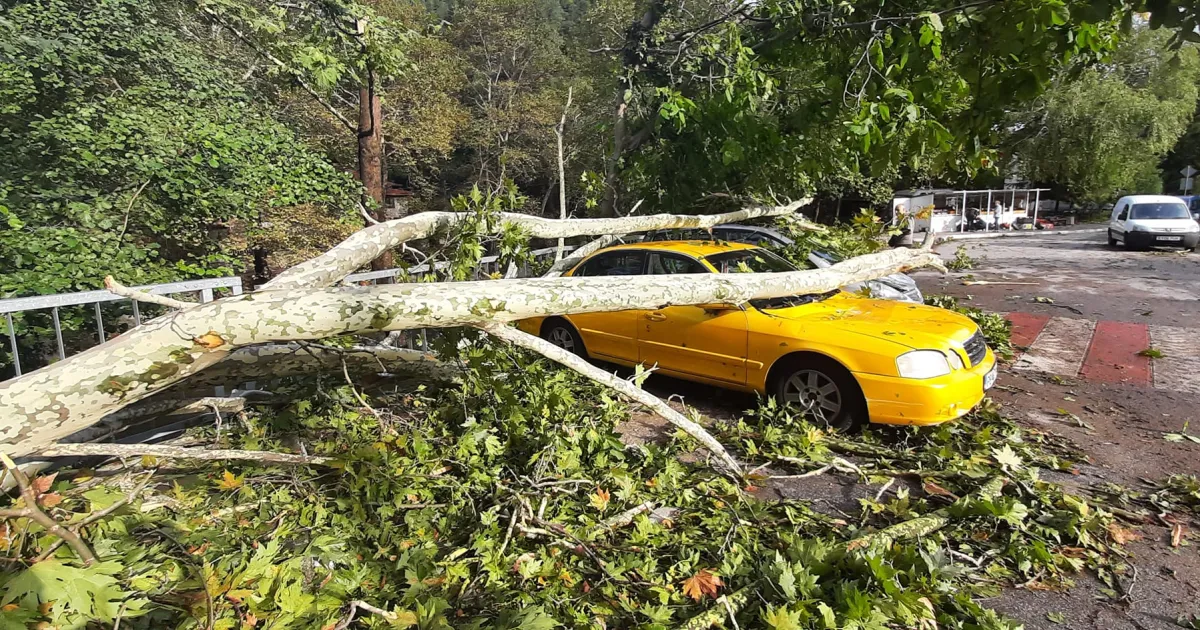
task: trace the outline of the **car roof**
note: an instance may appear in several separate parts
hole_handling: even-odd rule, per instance
[[[661,250],[672,251],[698,257],[702,257],[723,252],[753,249],[762,249],[756,245],[725,241],[677,240],[675,241],[649,241],[618,245],[605,248],[599,252],[626,250]]]
[[[1132,204],[1151,203],[1181,203],[1182,201],[1179,197],[1166,195],[1132,195],[1121,198],[1118,203],[1125,201]]]

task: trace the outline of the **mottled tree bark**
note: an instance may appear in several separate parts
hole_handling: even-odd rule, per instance
[[[825,269],[787,273],[577,278],[546,278],[319,289],[266,290],[199,305],[159,317],[102,345],[0,385],[0,449],[19,457],[97,422],[106,415],[160,391],[229,357],[235,349],[266,343],[314,340],[332,336],[431,327],[478,326],[549,315],[663,308],[668,305],[719,303],[741,304],[753,299],[822,292],[914,267],[942,265],[938,255],[922,250],[892,250],[847,260]],[[619,232],[604,224],[599,233]]]

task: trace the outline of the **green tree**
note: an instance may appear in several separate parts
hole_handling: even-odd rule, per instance
[[[1039,96],[1062,68],[1101,61],[1113,50],[1122,33],[1131,31],[1133,11],[1152,10],[1154,20],[1188,35],[1196,24],[1194,7],[1185,2],[1118,2],[1114,0],[1027,0],[968,2],[945,0],[911,0],[895,2],[806,2],[774,0],[765,3],[690,3],[686,10],[665,1],[612,0],[594,6],[596,49],[609,52],[614,69],[610,153],[604,174],[610,212],[622,197],[652,196],[667,206],[689,206],[699,195],[714,192],[762,195],[824,189],[869,188],[895,178],[917,179],[960,174],[968,178],[995,165],[1004,114]]]
[[[1167,32],[1140,28],[1119,46],[1109,61],[1078,73],[1064,73],[1046,94],[1014,119],[1011,145],[1028,178],[1060,184],[1073,199],[1094,204],[1109,201],[1122,193],[1150,193],[1162,191],[1162,178],[1157,165],[1186,131],[1197,105],[1200,59],[1191,44],[1176,51],[1169,50]]]
[[[204,41],[180,36],[200,29],[185,6],[174,2],[40,0],[12,5],[0,14],[0,151],[5,157],[5,177],[0,180],[0,296],[62,292],[97,287],[108,273],[128,282],[148,282],[233,272],[238,262],[221,251],[221,235],[231,219],[255,220],[262,210],[311,203],[321,206],[331,221],[351,207],[353,183],[276,121],[271,111],[239,85],[237,73],[215,61]]]

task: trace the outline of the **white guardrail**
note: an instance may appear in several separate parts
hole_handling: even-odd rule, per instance
[[[15,375],[19,376],[23,374],[19,345],[13,315],[33,311],[50,310],[52,325],[54,332],[57,358],[61,360],[68,357],[59,310],[66,307],[93,306],[98,345],[107,339],[101,304],[125,301],[131,304],[134,326],[142,323],[142,315],[137,302],[103,290],[0,299],[0,315],[4,315]],[[231,295],[240,295],[243,291],[241,277],[232,276],[134,287],[139,290],[154,294],[177,296],[195,296],[201,304],[215,299],[214,291],[227,289]],[[404,269],[399,268],[353,274],[343,279],[342,284],[375,283],[384,279],[394,280],[401,275],[428,273],[432,266],[425,264]],[[485,274],[500,273],[498,256],[490,256],[480,259],[479,271]],[[552,247],[531,251],[535,258],[553,256],[558,248]],[[427,347],[426,332],[419,330],[421,348]],[[438,262],[432,268],[439,270],[448,268],[449,262]],[[574,247],[564,247],[565,252],[573,251]],[[528,269],[522,269],[524,275],[528,274]]]

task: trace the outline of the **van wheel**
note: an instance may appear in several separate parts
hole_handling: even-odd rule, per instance
[[[1112,230],[1108,230],[1108,247],[1115,247],[1117,244],[1117,240],[1113,236]]]
[[[541,337],[545,340],[556,346],[583,358],[587,358],[587,353],[580,335],[567,321],[559,318],[555,318],[544,322],[541,332]]]
[[[853,377],[844,367],[834,361],[823,357],[808,356],[794,358],[781,367],[775,380],[772,393],[779,402],[800,410],[808,420],[840,432],[847,432],[863,427],[868,421],[867,408],[860,389]]]

